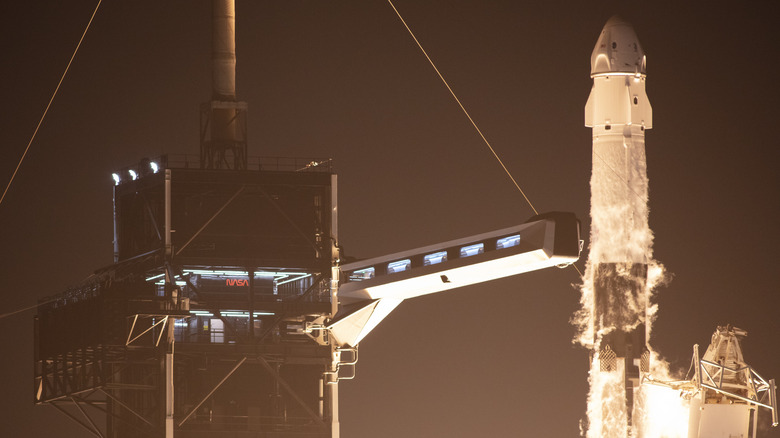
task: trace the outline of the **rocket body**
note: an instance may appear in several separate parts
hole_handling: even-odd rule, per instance
[[[652,238],[648,223],[648,194],[645,151],[645,131],[652,127],[652,110],[645,91],[645,56],[632,27],[617,17],[613,17],[605,25],[593,51],[591,62],[592,89],[585,108],[585,124],[592,128],[593,142],[591,188],[591,245],[585,278],[586,286],[592,287],[593,355],[591,374],[591,394],[598,379],[592,373],[618,373],[619,377],[612,379],[610,392],[622,385],[624,409],[620,420],[625,426],[619,433],[613,434],[602,431],[600,436],[625,436],[630,433],[634,396],[640,382],[642,372],[649,372],[649,355],[646,332],[648,303],[647,268],[651,252]]]

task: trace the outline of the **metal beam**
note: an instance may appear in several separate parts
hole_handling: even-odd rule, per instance
[[[705,384],[700,385],[705,388],[709,389],[722,394],[740,399],[750,404],[753,404],[767,408],[771,410],[773,409],[772,406],[760,402],[731,392],[726,391],[720,388],[711,385]]]
[[[80,397],[77,398],[81,401],[77,401],[76,403],[84,403],[90,406],[95,409],[100,411],[107,415],[128,425],[143,433],[147,433],[150,431],[148,429],[144,429],[135,424],[132,423],[125,418],[110,411],[103,407],[98,405],[95,401],[90,401]],[[143,421],[152,427],[154,427],[151,423],[142,417],[131,409],[127,408],[134,414],[140,418]],[[109,394],[101,389],[100,390],[103,394],[107,395]],[[122,406],[126,407],[117,400],[113,399]],[[101,404],[108,404],[104,400]]]
[[[156,233],[158,240],[163,241],[162,233],[152,211],[147,198],[146,197],[144,192],[140,192],[144,203],[145,209]]]
[[[285,390],[312,418],[318,425],[325,426],[325,424],[321,418],[307,405],[287,383],[262,356],[258,356],[257,358],[259,362],[274,378]]]
[[[257,343],[261,342],[265,337],[269,335],[278,324],[283,320],[286,315],[285,313],[281,313],[275,317],[272,323],[268,325],[268,326],[255,341]],[[310,294],[314,291],[321,281],[324,275],[320,273],[314,280],[312,284],[302,295],[298,296],[295,300],[290,301],[297,301]]]
[[[298,226],[273,199],[268,193],[259,186],[255,187],[261,192],[277,211],[281,214],[284,219],[288,221],[293,228],[303,237],[305,241],[311,245],[315,251],[316,255],[320,252],[322,248],[318,247],[315,242],[311,240],[309,236],[301,230]]]
[[[241,186],[228,201],[219,208],[201,227],[198,231],[194,233],[186,243],[182,245],[182,247],[177,250],[175,255],[179,255],[205,228],[228,206],[230,205],[235,198],[242,193],[246,186]]]
[[[313,292],[320,283],[322,280],[324,275],[321,273],[314,277],[314,278],[311,286],[302,294],[295,298],[295,301],[301,301],[304,299]]]
[[[151,326],[135,337],[131,339],[134,329],[137,320],[139,315],[134,315],[134,320],[130,331],[128,335],[128,339],[125,345],[129,345],[157,326],[161,324],[164,326],[168,319],[168,316],[163,316],[163,319],[151,325]],[[160,338],[159,335],[155,345],[159,344]]]
[[[150,426],[154,428],[154,425],[141,415],[131,408],[124,403],[116,397],[112,395],[108,392],[101,388],[100,391],[104,394],[110,399],[121,407],[125,408],[127,410],[141,420]],[[116,418],[121,419],[123,418],[110,413],[109,414]]]
[[[775,379],[771,379],[769,382],[769,393],[770,403],[772,407],[772,426],[774,427],[778,426],[779,422],[778,417],[777,394],[777,389]]]
[[[49,402],[48,404],[56,409],[68,417],[82,427],[91,433],[99,438],[104,438],[99,432],[92,429],[86,424],[62,408],[58,406],[53,402]]]
[[[74,403],[76,407],[82,414],[87,420],[94,429],[95,433],[101,438],[105,438],[103,434],[102,434],[97,426],[91,418],[81,406],[81,404],[76,401],[75,398],[71,397],[71,399]]]
[[[231,375],[247,360],[247,357],[243,357],[225,376],[189,413],[185,416],[183,420],[179,422],[178,426],[181,427],[197,410],[204,402],[208,400]]]

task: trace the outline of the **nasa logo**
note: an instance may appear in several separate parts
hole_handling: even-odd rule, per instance
[[[226,279],[226,286],[248,286],[248,280],[246,279]]]

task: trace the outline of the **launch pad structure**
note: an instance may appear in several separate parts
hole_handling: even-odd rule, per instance
[[[246,103],[235,100],[235,5],[233,0],[212,1],[212,100],[201,106],[199,158],[165,156],[143,161],[114,173],[114,264],[99,270],[79,286],[40,301],[35,323],[35,403],[52,405],[97,437],[199,437],[203,436],[338,437],[337,386],[340,368],[356,363],[357,350],[332,343],[322,323],[337,312],[331,281],[337,281],[336,179],[329,160],[275,159],[250,160],[247,155]],[[88,414],[88,406],[105,417],[105,425]]]
[[[344,265],[338,238],[337,178],[329,159],[249,158],[247,154],[246,103],[235,100],[235,1],[213,0],[213,100],[201,106],[200,157],[164,156],[141,161],[114,173],[114,264],[98,270],[78,286],[39,301],[35,324],[35,404],[52,406],[97,437],[124,438],[142,437],[189,438],[212,437],[335,438],[339,436],[338,381],[355,377],[359,342],[405,299],[577,261],[581,247],[579,221],[570,213],[547,213],[515,226]]]
[[[114,263],[98,270],[78,286],[39,301],[35,324],[35,404],[53,406],[96,437],[339,438],[338,388],[340,380],[355,378],[359,342],[405,299],[569,263],[578,260],[582,246],[579,222],[573,214],[557,212],[538,215],[513,226],[366,260],[346,261],[339,244],[337,178],[329,158],[249,158],[247,150],[247,103],[235,100],[235,0],[213,0],[213,91],[211,101],[201,105],[199,158],[167,155],[144,160],[114,173]],[[626,304],[614,296],[614,290],[630,290],[630,297],[641,304],[648,266],[640,255],[627,261],[606,256],[598,260],[594,307],[601,320],[620,327],[601,340],[599,373],[620,374],[625,403],[632,406],[634,392],[650,370],[644,318],[623,322],[616,309]],[[643,147],[644,128],[651,128],[651,115],[640,70],[629,72],[597,72],[595,91],[586,110],[602,155],[626,148],[626,138]],[[701,368],[710,381],[697,374],[696,387],[723,395],[727,389],[710,376],[730,371],[708,352]],[[773,399],[763,407],[770,407],[777,423],[774,381],[764,382],[756,391],[734,393],[752,403],[759,392]],[[604,105],[618,94],[627,108]],[[718,404],[703,391],[700,404]],[[646,202],[646,187],[639,187],[640,201]],[[626,114],[641,116],[639,120],[620,119]],[[741,354],[731,365],[741,365]]]
[[[337,234],[337,179],[327,161],[261,161],[262,167],[247,170],[192,168],[163,157],[120,170],[115,187],[115,264],[99,270],[82,285],[41,301],[36,318],[35,403],[54,406],[97,436],[117,437],[339,437],[338,381],[355,377],[359,342],[404,299],[576,261],[579,254],[579,224],[572,214],[555,213],[538,216],[524,224],[341,266]],[[83,408],[89,406],[106,415],[105,435]]]
[[[138,177],[115,185],[116,263],[95,273],[87,282],[40,304],[36,321],[36,403],[47,403],[62,410],[63,404],[88,405],[105,413],[110,437],[160,436],[160,425],[177,430],[176,436],[204,436],[202,430],[229,431],[233,434],[207,436],[252,436],[251,431],[272,430],[263,436],[331,436],[338,423],[334,404],[342,350],[329,341],[321,323],[333,313],[330,286],[334,244],[336,178],[329,166],[318,166],[306,171],[285,170],[280,166],[262,171],[214,170],[177,167],[164,160],[143,162],[133,169]],[[76,419],[94,433],[97,425]]]

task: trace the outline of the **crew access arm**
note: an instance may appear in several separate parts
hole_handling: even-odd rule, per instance
[[[554,266],[568,265],[578,260],[581,250],[580,223],[573,213],[553,212],[533,217],[524,224],[392,254],[347,264],[340,266],[339,312],[327,326],[341,347],[354,347],[405,299],[444,291]]]

